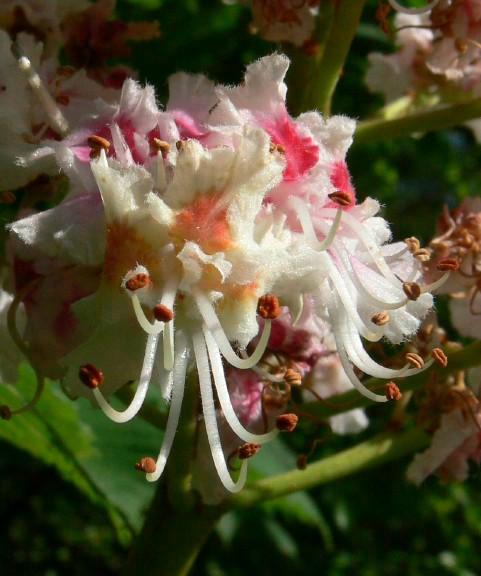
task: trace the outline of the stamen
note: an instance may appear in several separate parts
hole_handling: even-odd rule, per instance
[[[28,82],[33,91],[36,95],[41,103],[47,115],[50,124],[53,129],[63,136],[68,132],[69,128],[68,122],[45,86],[40,77],[33,68],[30,59],[22,55],[18,61],[19,68],[25,73]]]
[[[122,411],[118,411],[111,406],[96,385],[93,389],[93,395],[96,401],[106,416],[116,423],[124,423],[129,421],[134,418],[141,408],[147,394],[154,366],[158,340],[158,335],[149,335],[147,341],[141,373],[136,391],[132,400],[128,407]],[[89,376],[90,368],[88,368],[86,379]],[[93,365],[88,364],[81,368],[90,367]],[[90,386],[86,381],[82,380],[89,388]],[[79,371],[79,375],[81,379],[83,378]]]
[[[414,282],[404,282],[402,285],[403,290],[408,299],[412,301],[416,301],[420,296],[422,292],[421,287],[418,283]]]
[[[413,254],[422,247],[421,246],[419,239],[413,236],[408,238],[407,238],[403,241],[405,242],[407,246],[409,251]]]
[[[301,374],[297,371],[291,368],[289,368],[285,371],[284,376],[284,381],[290,386],[294,386],[296,387],[301,386],[302,382],[302,378]]]
[[[261,318],[267,320],[271,320],[277,318],[281,314],[282,310],[280,306],[278,298],[274,295],[270,294],[267,294],[259,298],[257,309],[257,312]]]
[[[103,372],[96,367],[92,364],[86,364],[81,366],[79,370],[79,378],[82,382],[85,385],[92,390],[96,389],[103,384],[104,378]]]
[[[159,304],[154,307],[153,312],[155,319],[160,322],[170,322],[173,318],[174,315],[172,310],[163,304]]]
[[[155,473],[156,469],[156,464],[154,459],[150,457],[143,457],[140,461],[135,464],[135,469],[146,473],[151,474]]]
[[[413,252],[413,256],[419,261],[422,262],[427,262],[430,260],[431,256],[431,251],[425,248],[421,248]]]
[[[327,250],[329,248],[333,241],[339,228],[343,211],[342,211],[341,207],[337,210],[332,224],[325,238],[321,243],[318,239],[314,228],[310,214],[305,203],[299,198],[292,197],[290,200],[290,204],[294,209],[298,218],[306,238],[315,249],[321,251]]]
[[[386,384],[385,388],[385,392],[387,400],[392,401],[398,401],[402,398],[402,394],[399,388],[396,384],[395,382],[390,382]]]
[[[140,273],[128,279],[125,283],[125,287],[130,291],[134,292],[138,290],[146,287],[151,284],[150,276],[144,273]]]
[[[103,150],[107,153],[110,147],[110,142],[106,139],[100,136],[96,135],[92,135],[86,140],[90,148],[90,158],[93,159],[99,157],[102,150]]]
[[[223,452],[218,429],[216,413],[211,383],[211,378],[207,351],[202,333],[196,332],[193,336],[193,344],[196,360],[199,378],[202,405],[204,418],[208,441],[211,449],[212,456],[219,478],[226,489],[231,492],[239,492],[243,487],[245,483],[247,475],[247,460],[243,460],[238,478],[236,482],[233,481],[230,475]]]
[[[254,367],[260,361],[266,350],[271,331],[271,320],[265,320],[262,332],[256,348],[250,357],[240,358],[233,349],[224,332],[211,303],[207,297],[201,291],[194,291],[195,300],[202,317],[209,331],[213,336],[222,354],[229,363],[233,366],[240,369],[249,369]]]
[[[383,326],[387,324],[389,322],[390,318],[389,314],[385,311],[383,311],[372,315],[371,320],[375,325],[379,326]]]
[[[352,200],[351,196],[347,193],[342,191],[336,191],[336,192],[329,194],[328,195],[329,198],[340,206],[345,207],[352,205]]]
[[[227,422],[234,433],[240,438],[246,442],[261,444],[271,441],[277,436],[277,429],[264,434],[257,434],[249,432],[241,423],[236,415],[231,402],[226,381],[219,349],[215,340],[204,325],[203,331],[215,385],[219,402]]]
[[[260,451],[261,447],[260,445],[252,443],[246,443],[238,448],[238,458],[241,460],[246,460],[256,455]]]
[[[448,271],[455,271],[459,270],[459,260],[455,258],[447,258],[440,260],[437,265],[437,270],[445,272]]]
[[[417,369],[419,369],[423,368],[425,363],[424,362],[423,358],[419,355],[416,353],[410,352],[405,355],[405,357],[406,361],[413,367]]]
[[[426,13],[430,11],[437,6],[440,0],[431,0],[426,6],[417,8],[412,8],[406,7],[397,2],[397,0],[388,0],[389,4],[397,11],[402,13],[411,14],[421,14]]]
[[[163,472],[174,441],[175,435],[178,425],[184,393],[187,368],[189,357],[189,351],[185,337],[182,332],[177,331],[176,356],[173,371],[169,372],[169,378],[172,382],[172,393],[171,404],[165,431],[160,451],[157,459],[155,472],[146,474],[146,479],[150,482],[158,480]]]
[[[176,149],[180,152],[184,150],[185,146],[185,140],[178,140],[175,145],[176,145]]]
[[[163,156],[167,155],[170,151],[171,147],[169,143],[163,140],[157,138],[153,138],[151,142],[151,146],[154,151],[156,152],[160,152]]]
[[[156,320],[152,325],[146,317],[139,299],[135,293],[131,295],[131,299],[133,307],[137,320],[142,328],[147,334],[152,335],[156,335],[161,333],[167,327],[162,323]]]
[[[288,432],[290,433],[294,431],[297,426],[299,418],[296,414],[292,413],[287,413],[277,416],[276,423],[277,429],[283,432]]]
[[[448,364],[448,359],[446,355],[441,348],[434,348],[431,352],[432,357],[438,365],[439,365],[443,368],[446,368]]]

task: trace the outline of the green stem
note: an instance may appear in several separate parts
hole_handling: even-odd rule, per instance
[[[294,114],[311,109],[316,108],[326,115],[330,115],[331,103],[335,88],[342,74],[345,62],[358,27],[365,0],[332,0],[321,4],[320,18],[316,40],[320,45],[318,55],[309,57],[298,51],[294,56],[292,82],[289,87],[294,93],[289,103]]]
[[[481,97],[463,103],[416,112],[399,118],[387,120],[383,119],[368,120],[358,124],[354,144],[362,144],[400,137],[405,137],[417,133],[424,133],[436,130],[440,130],[458,126],[469,120],[481,117]]]
[[[310,465],[304,470],[294,470],[274,477],[263,479],[248,487],[230,499],[230,505],[237,507],[245,507],[255,505],[266,500],[281,497],[299,491],[305,490],[335,481],[365,469],[373,467],[405,456],[426,446],[429,440],[425,433],[419,429],[415,428],[401,433],[381,434],[354,447],[328,457]]]
[[[197,375],[194,371],[186,381],[186,390],[182,408],[181,420],[166,472],[166,480],[160,483],[147,515],[143,528],[131,552],[123,574],[129,576],[136,574],[147,574],[151,576],[183,576],[187,574],[211,531],[222,514],[224,509],[209,507],[198,507],[192,488],[192,471],[193,455],[196,444],[196,430],[198,406],[198,386]]]

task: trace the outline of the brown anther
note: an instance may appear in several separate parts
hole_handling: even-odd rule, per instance
[[[168,322],[172,320],[174,315],[172,310],[163,304],[159,304],[154,307],[153,312],[154,316],[157,321],[164,322]]]
[[[438,271],[457,271],[459,268],[459,261],[455,258],[447,258],[440,260],[436,266]]]
[[[277,318],[281,313],[281,309],[278,298],[272,294],[267,294],[259,298],[257,309],[257,313],[264,319],[269,319],[271,320]]]
[[[151,474],[155,472],[156,470],[156,463],[154,459],[150,457],[143,457],[140,461],[135,464],[135,469],[140,471],[143,472]]]
[[[390,401],[398,401],[402,398],[402,394],[399,388],[396,384],[397,383],[391,381],[391,382],[387,383],[385,387],[385,394],[386,398]]]
[[[276,152],[277,152],[281,154],[285,154],[285,149],[282,145],[271,142],[269,150],[271,153]]]
[[[340,206],[343,207],[349,206],[352,204],[352,200],[349,194],[345,192],[341,191],[337,191],[328,195],[329,198]]]
[[[282,414],[277,417],[276,422],[276,426],[278,430],[285,432],[293,432],[297,426],[299,418],[296,414],[292,413],[285,413],[287,414]]]
[[[176,143],[176,147],[179,152],[183,150],[185,147],[185,141],[183,140],[178,140]]]
[[[103,372],[97,368],[92,364],[85,364],[80,367],[79,372],[79,378],[88,388],[92,389],[96,389],[102,384],[104,379]]]
[[[421,248],[413,252],[413,256],[418,260],[421,262],[425,262],[429,261],[431,257],[431,253],[429,249]]]
[[[402,286],[405,294],[409,300],[413,300],[414,301],[418,299],[421,294],[421,289],[420,285],[415,282],[404,282]]]
[[[0,418],[4,420],[10,420],[12,416],[12,412],[9,406],[5,405],[1,405],[0,408]]]
[[[125,284],[125,286],[128,290],[133,292],[142,288],[146,287],[150,282],[150,277],[146,274],[141,273],[134,276],[128,280]]]
[[[242,460],[248,459],[256,455],[261,449],[261,445],[252,443],[246,443],[238,448],[238,458]]]
[[[424,360],[423,359],[419,354],[412,352],[408,352],[405,356],[405,358],[406,362],[410,364],[414,368],[419,369],[423,368],[424,364]]]
[[[152,149],[165,155],[169,153],[171,147],[169,143],[163,140],[157,138],[153,138],[151,142]]]
[[[468,45],[466,41],[460,38],[456,38],[454,42],[455,47],[457,51],[461,54],[465,54],[466,53],[468,49]]]
[[[415,237],[409,237],[404,240],[410,252],[413,253],[420,249],[420,240]]]
[[[371,322],[378,326],[382,326],[388,323],[390,319],[389,315],[386,311],[382,311],[373,315],[371,318]]]
[[[298,456],[297,461],[297,468],[300,470],[305,470],[307,466],[308,462],[307,455],[303,454],[302,454]]]
[[[106,139],[98,135],[92,135],[88,137],[87,142],[90,148],[90,157],[95,158],[99,156],[101,150],[109,151],[110,146],[110,142]]]
[[[290,386],[300,386],[302,383],[302,377],[301,375],[298,371],[291,368],[289,368],[285,371],[284,375],[284,379],[286,383]]]
[[[431,354],[433,358],[436,362],[438,364],[443,368],[446,368],[448,364],[448,359],[446,355],[441,348],[434,348],[431,353]]]

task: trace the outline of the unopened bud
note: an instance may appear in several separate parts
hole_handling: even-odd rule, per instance
[[[252,443],[246,443],[238,448],[238,458],[242,460],[251,458],[257,454],[261,450],[261,445]]]
[[[299,420],[297,415],[293,413],[287,413],[278,416],[276,420],[276,426],[278,430],[285,432],[293,432],[297,425]]]
[[[81,366],[79,370],[79,378],[88,388],[92,389],[96,389],[103,383],[104,379],[103,372],[97,368],[92,364],[86,364]]]

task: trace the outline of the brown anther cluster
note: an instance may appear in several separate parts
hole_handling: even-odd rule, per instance
[[[277,318],[281,313],[281,309],[278,298],[274,295],[270,294],[267,294],[259,298],[257,309],[257,312],[261,318],[271,320]]]
[[[159,304],[154,307],[153,312],[154,316],[157,321],[164,322],[168,322],[172,320],[174,316],[174,314],[172,310],[163,304]]]
[[[471,212],[466,209],[460,208],[450,211],[445,207],[444,212],[439,224],[441,234],[431,241],[430,245],[435,251],[438,257],[451,259],[454,258],[460,262],[470,253],[476,261],[481,251],[481,213],[477,212]]]
[[[413,255],[418,261],[423,262],[427,262],[430,260],[431,256],[431,252],[429,249],[423,248],[418,248],[420,249],[413,251]]]
[[[438,262],[436,267],[438,271],[457,271],[459,268],[459,260],[455,258],[444,258]]]
[[[176,147],[179,152],[183,150],[185,147],[185,141],[183,140],[178,140],[176,143]]]
[[[256,455],[261,449],[261,445],[252,443],[246,443],[238,448],[238,458],[242,460],[248,459]]]
[[[88,388],[93,389],[97,388],[102,385],[104,379],[103,372],[97,368],[92,364],[85,364],[80,367],[79,372],[79,378]]]
[[[331,200],[337,204],[342,207],[346,207],[351,205],[352,204],[352,200],[349,194],[345,192],[341,191],[337,191],[328,195],[328,196]]]
[[[106,139],[98,135],[91,135],[87,140],[88,145],[90,148],[90,158],[97,158],[100,154],[101,150],[109,151],[110,146],[110,142]]]
[[[284,375],[284,379],[286,383],[290,386],[294,386],[296,387],[301,385],[302,383],[302,377],[301,375],[298,371],[291,368],[289,368],[285,371]]]
[[[278,430],[285,432],[293,432],[297,426],[299,418],[296,414],[292,413],[285,413],[287,414],[282,414],[277,417],[276,422],[276,426]]]
[[[405,356],[405,358],[406,362],[410,364],[413,368],[419,369],[423,368],[424,364],[424,360],[423,359],[419,354],[412,352],[408,352]]]
[[[405,244],[406,244],[409,251],[414,254],[415,252],[421,248],[420,242],[418,238],[414,237],[409,237],[404,240]]]
[[[145,473],[153,474],[156,470],[156,463],[154,459],[150,457],[143,457],[140,461],[135,464],[135,469]]]
[[[1,405],[0,408],[0,418],[4,420],[10,420],[12,416],[12,412],[9,406],[5,405]]]
[[[141,273],[134,276],[128,280],[125,284],[125,286],[128,290],[133,292],[140,289],[145,287],[150,284],[150,277],[146,274]]]
[[[443,368],[446,368],[448,364],[448,359],[446,355],[442,349],[438,348],[434,348],[431,353],[431,354],[433,358],[436,362],[439,365]]]
[[[157,138],[153,138],[151,142],[151,147],[153,151],[157,152],[161,152],[164,156],[168,154],[170,150],[171,147],[169,143],[163,140]]]
[[[270,153],[277,152],[281,154],[285,154],[285,149],[282,145],[271,142],[270,147]]]
[[[415,282],[404,282],[402,286],[404,292],[408,299],[414,301],[418,299],[421,294],[421,289],[420,285]]]
[[[402,394],[399,388],[396,383],[391,381],[385,385],[385,394],[386,398],[390,401],[398,401],[402,398]]]
[[[373,315],[371,318],[371,322],[378,326],[382,326],[388,323],[390,319],[389,315],[386,311],[382,311]]]

